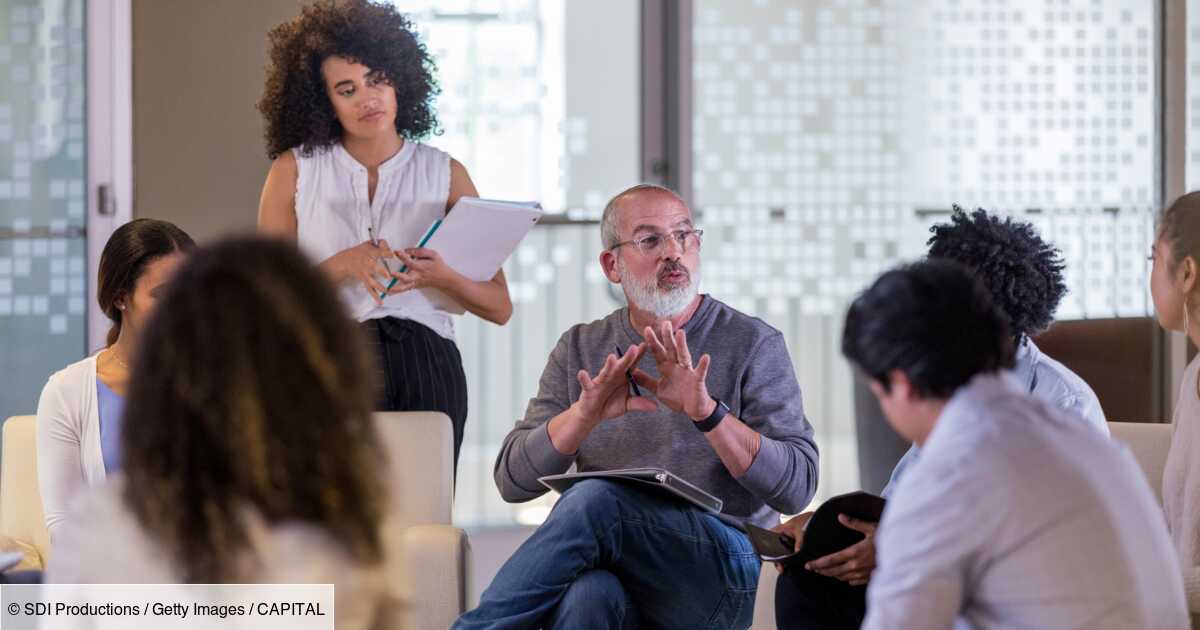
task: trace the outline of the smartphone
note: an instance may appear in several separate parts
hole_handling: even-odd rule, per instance
[[[746,530],[752,545],[758,555],[765,561],[773,562],[783,560],[796,554],[795,547],[795,539],[788,535],[759,527],[749,523],[745,523]]]

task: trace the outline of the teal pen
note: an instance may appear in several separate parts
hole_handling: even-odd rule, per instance
[[[434,233],[440,226],[443,220],[439,219],[434,221],[419,242],[416,247],[421,248],[425,246]],[[380,299],[386,298],[387,292],[397,283],[397,278],[393,276],[391,280],[385,288],[384,292],[380,294]],[[402,265],[397,273],[404,273],[407,269],[407,265]]]
[[[373,234],[373,228],[368,227],[368,232],[370,241],[374,246],[378,247],[378,242],[375,238]],[[390,267],[384,258],[380,258],[379,260],[383,265],[390,275],[391,271]]]

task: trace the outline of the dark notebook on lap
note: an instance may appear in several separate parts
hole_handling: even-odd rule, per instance
[[[801,548],[798,552],[794,550],[795,541],[791,536],[760,528],[748,523],[744,525],[756,551],[764,560],[780,562],[787,566],[805,563],[842,550],[864,539],[864,534],[846,527],[839,522],[838,515],[843,514],[860,520],[877,523],[880,519],[886,502],[882,497],[859,491],[832,497],[822,504],[812,516],[806,527]]]

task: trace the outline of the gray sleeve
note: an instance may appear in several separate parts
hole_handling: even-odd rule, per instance
[[[537,481],[539,477],[566,472],[575,459],[574,455],[562,455],[551,443],[548,432],[548,422],[571,406],[568,379],[573,377],[566,373],[566,335],[564,334],[552,352],[540,380],[537,395],[530,400],[524,417],[505,438],[494,467],[494,477],[498,490],[505,501],[512,503],[528,501],[537,498],[548,489]]]
[[[750,467],[737,482],[772,508],[783,514],[798,514],[810,501],[816,491],[818,476],[818,450],[813,438],[813,429],[804,414],[800,389],[782,334],[776,331],[773,335],[764,339],[750,355],[742,383],[740,420],[762,436],[760,449]]]

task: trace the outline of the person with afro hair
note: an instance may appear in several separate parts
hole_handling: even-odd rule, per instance
[[[1029,223],[995,216],[981,209],[968,213],[955,205],[949,222],[932,226],[928,254],[930,260],[952,260],[975,274],[990,295],[1010,335],[1015,364],[1010,373],[1032,396],[1053,407],[1060,408],[1108,436],[1109,430],[1098,397],[1086,382],[1064,365],[1041,352],[1031,338],[1048,329],[1067,287],[1062,276],[1065,264],[1058,249],[1043,240]],[[782,575],[776,589],[776,613],[780,628],[858,628],[866,612],[866,587],[875,568],[874,534],[878,525],[846,517],[845,525],[864,534],[864,540],[841,551],[810,562],[805,571]],[[882,496],[889,497],[906,470],[919,459],[919,450],[914,444],[896,465]],[[811,512],[800,515],[781,525],[779,529],[800,540]]]
[[[1007,322],[1015,352],[1014,376],[1025,385],[1030,393],[1048,404],[1071,411],[1103,433],[1109,434],[1106,418],[1095,393],[1083,379],[1061,363],[1042,353],[1031,338],[1049,329],[1067,287],[1062,276],[1065,264],[1058,249],[1041,238],[1030,223],[995,216],[980,208],[970,213],[955,205],[950,221],[930,227],[928,258],[953,260],[967,267],[980,277]],[[918,458],[918,448],[912,447],[895,467],[883,496],[889,495],[904,470]]]
[[[465,167],[446,153],[418,141],[439,129],[433,103],[438,91],[433,60],[408,19],[389,3],[366,0],[324,0],[304,7],[299,16],[270,30],[266,86],[257,107],[265,119],[266,155],[273,160],[259,203],[259,232],[295,241],[338,287],[345,309],[364,329],[382,372],[379,410],[431,410],[445,412],[453,422],[455,466],[459,457],[467,411],[467,386],[451,315],[420,289],[438,290],[480,318],[502,325],[511,317],[512,306],[503,271],[484,283],[468,279],[447,265],[435,250],[413,247],[434,221],[443,218],[462,196],[479,196]]]

